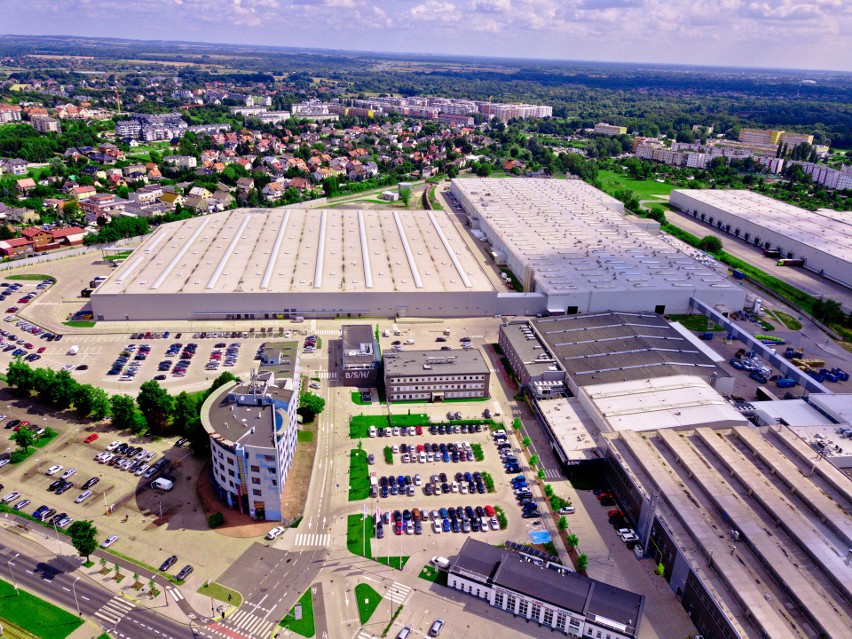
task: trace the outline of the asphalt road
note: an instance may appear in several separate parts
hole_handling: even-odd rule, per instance
[[[73,571],[63,559],[54,557],[47,561],[20,553],[4,547],[0,553],[0,561],[4,566],[4,578],[13,579],[18,587],[53,602],[70,611],[79,610],[83,616],[90,619],[115,636],[125,639],[150,639],[153,635],[165,639],[190,639],[199,635],[192,631],[188,624],[182,624],[162,616],[151,610],[140,607],[102,588],[88,579],[75,577]]]

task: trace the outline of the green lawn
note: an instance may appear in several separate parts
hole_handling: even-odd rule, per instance
[[[297,436],[297,440],[304,443],[313,441],[313,431],[298,431]]]
[[[710,321],[711,328],[708,329],[708,320],[703,314],[695,314],[693,315],[671,315],[669,316],[672,321],[677,321],[689,330],[702,332],[710,330],[713,331],[722,331],[723,329]]]
[[[364,438],[369,437],[369,429],[371,425],[377,428],[386,428],[388,425],[388,418],[384,415],[359,415],[350,417],[350,438]]]
[[[368,515],[365,523],[362,514],[348,515],[347,526],[347,548],[352,554],[364,557],[400,570],[404,567],[408,560],[409,556],[376,557],[372,556],[371,540],[375,538],[374,516]],[[384,535],[393,535],[391,527],[386,527]]]
[[[799,320],[784,312],[779,310],[773,310],[767,312],[784,324],[787,329],[797,331],[802,329],[802,324]]]
[[[45,428],[45,434],[35,440],[31,446],[27,450],[25,454],[23,449],[17,448],[12,452],[12,463],[20,463],[33,455],[38,450],[45,447],[57,434],[52,428]]]
[[[653,180],[636,180],[625,174],[616,173],[609,170],[599,170],[598,176],[604,190],[611,194],[617,190],[626,188],[632,190],[636,195],[639,200],[646,200],[661,199],[669,195],[672,190],[679,187],[668,184],[660,183]]]
[[[371,405],[373,402],[366,402],[362,400],[360,391],[353,391],[351,394],[351,399],[353,403],[360,406]]]
[[[97,325],[95,321],[89,321],[83,320],[81,321],[71,321],[63,322],[63,324],[70,327],[83,328],[91,328]]]
[[[447,573],[444,571],[440,571],[430,565],[425,565],[419,574],[419,578],[435,583],[446,586],[447,584]]]
[[[13,585],[0,579],[0,619],[7,620],[24,630],[44,639],[64,639],[84,623],[82,619],[19,588],[17,594]]]
[[[280,626],[307,638],[313,637],[315,633],[312,596],[310,588],[302,596],[297,603],[301,605],[302,612],[299,620],[295,620],[295,605],[280,623]]]
[[[216,582],[210,582],[208,586],[206,581],[196,592],[239,608],[242,602],[242,596],[236,591],[228,588]],[[229,601],[229,594],[231,598]]]
[[[6,280],[33,281],[43,281],[49,279],[54,279],[53,276],[33,273],[23,274],[10,275],[5,277]]]
[[[373,613],[382,601],[382,596],[369,585],[361,583],[355,586],[355,594],[356,602],[358,607],[360,623],[363,625],[369,620]]]
[[[369,470],[367,462],[367,454],[364,450],[354,449],[350,453],[350,481],[348,501],[354,501],[363,500],[369,497]]]

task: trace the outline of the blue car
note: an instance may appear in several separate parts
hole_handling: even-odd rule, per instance
[[[440,508],[439,513],[440,517],[445,520],[448,519],[449,515],[448,510],[445,508]]]
[[[444,518],[442,524],[442,528],[443,532],[450,532],[451,530],[451,524],[449,520],[449,519]]]
[[[446,451],[444,451],[442,456],[443,460],[443,462],[448,463],[450,459],[449,453]]]

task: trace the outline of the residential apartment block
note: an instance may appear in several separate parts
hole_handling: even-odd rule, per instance
[[[435,401],[442,401],[446,399],[489,397],[490,372],[488,366],[479,350],[473,348],[449,351],[387,351],[384,356],[384,379],[388,401],[418,400]]]
[[[35,130],[41,133],[57,132],[56,133],[61,132],[61,124],[57,119],[46,116],[37,116],[32,118],[31,119],[31,123]]]
[[[627,134],[627,128],[622,126],[618,126],[605,123],[597,123],[592,131],[595,133],[602,134],[611,136]]]

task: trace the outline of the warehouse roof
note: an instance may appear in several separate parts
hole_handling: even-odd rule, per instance
[[[742,219],[760,227],[779,234],[819,251],[832,255],[844,261],[849,261],[852,254],[852,223],[847,214],[829,210],[809,211],[748,190],[689,189],[672,191],[673,202],[681,201],[685,198],[720,209],[729,215]]]
[[[430,211],[364,210],[324,210],[281,208],[277,209],[243,209],[197,217],[160,226],[98,289],[99,294],[133,293],[138,294],[173,293],[281,292],[405,292],[494,291],[492,286],[447,213]]]
[[[430,350],[426,351],[406,351],[402,352],[388,351],[384,353],[384,364],[386,377],[394,377],[402,375],[433,375],[442,374],[453,375],[476,374],[489,374],[489,368],[482,355],[478,349],[471,348],[449,351]]]
[[[706,355],[658,315],[607,312],[536,319],[530,322],[572,380],[577,386],[687,374],[709,379],[713,376],[729,376]]]
[[[604,292],[616,290],[674,290],[705,288],[729,289],[734,287],[725,277],[674,248],[660,238],[645,231],[624,216],[622,203],[580,180],[480,179],[454,179],[453,188],[467,206],[468,214],[477,219],[481,228],[493,243],[496,237],[528,271],[533,271],[537,290],[553,295],[591,291]],[[525,274],[516,273],[522,280]]]

